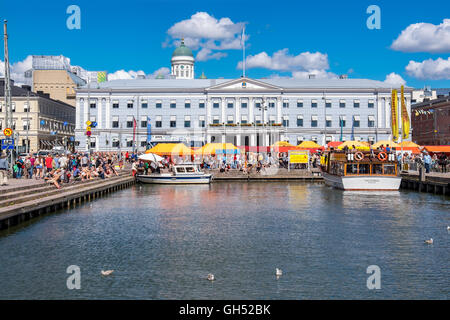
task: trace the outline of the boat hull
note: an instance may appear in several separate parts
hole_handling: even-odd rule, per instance
[[[135,179],[139,182],[151,184],[209,184],[212,179],[212,175],[210,174],[181,175],[166,175],[162,174],[160,175],[137,175]]]
[[[398,191],[400,187],[401,181],[401,177],[389,176],[337,176],[328,174],[324,172],[323,177],[326,184],[332,187],[344,190],[376,191]]]

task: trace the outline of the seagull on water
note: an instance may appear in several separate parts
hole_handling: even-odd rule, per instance
[[[282,270],[278,268],[276,268],[276,276],[278,277],[282,275]]]
[[[114,272],[114,270],[105,270],[107,271],[101,270],[101,274],[104,276],[108,276]]]
[[[433,244],[433,238],[428,239],[430,240],[425,240],[425,243],[428,244]]]
[[[214,275],[210,273],[209,275],[208,273],[207,279],[210,281],[214,281],[215,279]]]

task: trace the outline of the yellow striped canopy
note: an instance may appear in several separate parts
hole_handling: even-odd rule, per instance
[[[273,147],[280,147],[293,146],[293,145],[286,141],[279,141],[270,146]]]
[[[206,144],[202,147],[196,150],[195,149],[195,154],[209,155],[222,154],[238,154],[240,153],[240,149],[235,146],[231,143],[209,143],[207,144]]]
[[[389,145],[389,147],[399,147],[401,146],[393,141],[386,140],[382,140],[372,145],[373,148],[377,148],[381,146],[382,144],[385,148],[386,147]]]
[[[322,147],[313,141],[304,141],[297,146],[300,148],[319,148]]]
[[[361,150],[369,150],[369,147],[365,144],[361,142],[357,141],[346,141],[337,147],[341,150],[347,147],[350,149],[354,149],[353,148],[354,145],[356,149]]]
[[[162,155],[172,155],[174,156],[179,155],[179,156],[192,155],[194,151],[182,143],[159,143],[154,147],[146,151],[146,153],[153,153],[161,156]]]

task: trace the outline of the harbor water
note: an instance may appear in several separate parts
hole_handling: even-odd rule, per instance
[[[0,299],[358,299],[448,299],[450,286],[450,212],[450,198],[430,194],[405,191],[393,192],[346,192],[332,189],[320,183],[254,183],[222,182],[209,185],[186,186],[160,185],[137,185],[71,209],[65,209],[0,232]],[[80,266],[81,289],[68,290],[66,283],[69,275],[65,270],[72,265]],[[381,288],[369,290],[367,286],[367,268],[374,265],[379,266]],[[101,276],[101,270],[115,270],[110,276]],[[276,279],[275,268],[281,268],[283,275]],[[216,281],[206,279],[209,273],[215,274]],[[434,239],[433,245],[424,244],[424,239]]]

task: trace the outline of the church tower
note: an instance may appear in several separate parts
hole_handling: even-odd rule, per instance
[[[180,45],[178,48],[176,48],[172,55],[171,64],[171,75],[178,79],[194,79],[194,64],[195,60],[192,52],[189,48],[185,46],[183,38]]]

